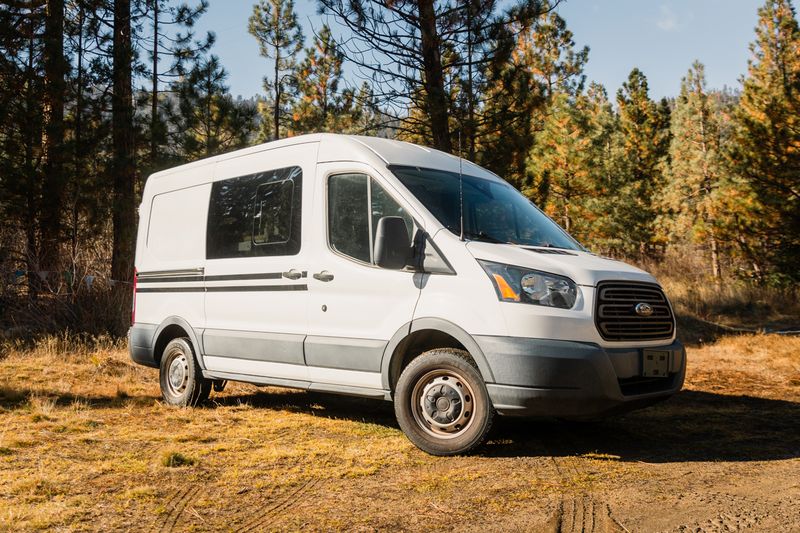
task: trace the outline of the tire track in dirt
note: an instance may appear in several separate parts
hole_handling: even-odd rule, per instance
[[[609,504],[598,500],[592,493],[584,491],[577,493],[566,492],[562,491],[558,507],[554,516],[550,521],[550,530],[559,533],[619,533],[629,531],[612,517]],[[559,477],[565,482],[578,477],[584,472],[577,465],[578,461],[556,457],[545,443],[548,453]]]
[[[246,533],[263,530],[269,526],[274,526],[279,520],[279,515],[285,511],[310,499],[310,493],[322,481],[318,478],[314,479],[310,479],[291,489],[270,506],[266,507],[237,530],[241,533]]]
[[[176,491],[165,501],[165,506],[168,510],[160,524],[159,531],[163,533],[167,533],[173,531],[176,525],[187,505],[200,491],[200,486],[189,486]]]

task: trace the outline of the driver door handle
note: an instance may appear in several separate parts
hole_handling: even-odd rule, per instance
[[[299,271],[295,269],[290,269],[290,270],[282,273],[283,277],[288,279],[295,280],[299,279],[302,277],[302,273]]]
[[[328,282],[333,280],[335,276],[331,273],[325,270],[322,271],[318,273],[313,273],[313,278],[320,281],[324,282]]]

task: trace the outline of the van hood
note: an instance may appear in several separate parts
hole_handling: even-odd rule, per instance
[[[654,277],[645,271],[619,261],[601,257],[591,253],[581,251],[502,244],[497,244],[471,241],[466,244],[469,252],[477,259],[534,269],[568,277],[580,285],[595,286],[602,281],[633,281],[657,283]]]

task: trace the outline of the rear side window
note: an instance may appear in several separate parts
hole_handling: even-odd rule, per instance
[[[259,256],[277,256],[294,255],[299,252],[301,240],[302,174],[300,167],[295,166],[223,180],[213,183],[210,198],[206,245],[206,258],[212,259]]]
[[[405,219],[410,240],[413,232],[414,223],[411,217],[375,180],[364,174],[354,174],[331,175],[328,182],[328,226],[329,242],[332,248],[340,253],[366,263],[374,264],[374,240],[379,219],[385,216],[399,216]]]

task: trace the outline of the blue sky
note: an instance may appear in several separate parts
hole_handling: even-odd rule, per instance
[[[592,49],[586,72],[588,79],[601,82],[613,96],[634,66],[642,69],[649,79],[652,97],[675,96],[679,91],[680,81],[696,58],[705,63],[710,87],[739,87],[739,80],[746,70],[749,53],[748,45],[753,40],[758,8],[763,4],[763,0],[567,0],[559,9],[580,46],[587,45]],[[214,50],[229,73],[228,83],[233,94],[249,97],[262,92],[262,77],[268,70],[267,60],[259,56],[255,39],[247,33],[247,20],[252,10],[253,0],[210,0],[210,8],[199,24],[198,29],[216,31],[217,41]],[[309,45],[313,28],[318,28],[323,22],[316,13],[316,0],[294,0]]]

